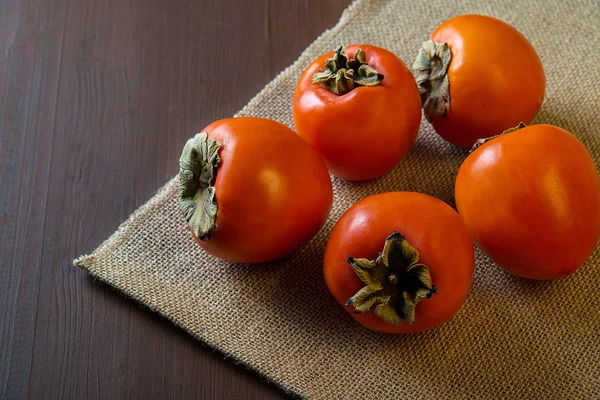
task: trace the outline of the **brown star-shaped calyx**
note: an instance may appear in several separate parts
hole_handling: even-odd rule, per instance
[[[375,260],[360,258],[349,257],[348,262],[362,282],[366,285],[347,301],[346,306],[354,306],[354,313],[362,313],[368,311],[373,307],[376,315],[385,321],[393,325],[400,325],[403,320],[414,325],[416,305],[422,300],[430,297],[437,292],[437,287],[433,285],[429,269],[423,264],[418,263],[419,253],[400,233],[394,232],[386,239],[383,251]]]
[[[357,50],[354,58],[349,58],[345,53],[345,47],[339,46],[335,51],[333,56],[327,59],[325,65],[325,70],[314,74],[311,82],[321,84],[337,95],[343,95],[360,86],[374,86],[379,84],[384,78],[377,70],[369,65],[366,60],[366,53],[361,49]]]

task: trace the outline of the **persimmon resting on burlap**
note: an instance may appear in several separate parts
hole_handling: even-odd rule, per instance
[[[324,259],[324,274],[328,288],[338,302],[361,324],[370,329],[388,333],[411,333],[430,329],[447,321],[457,313],[466,299],[474,274],[474,255],[472,243],[468,231],[460,217],[450,206],[432,196],[411,192],[390,192],[367,197],[350,207],[338,220],[327,243]]]
[[[500,135],[481,142],[462,164],[457,176],[455,189],[456,205],[475,242],[485,252],[502,268],[520,277],[536,279],[551,279],[570,275],[578,269],[594,250],[600,236],[600,184],[593,160],[584,145],[573,135],[561,128],[545,124],[527,126],[523,124]]]
[[[180,206],[196,240],[208,253],[229,261],[255,263],[269,261],[288,255],[310,240],[319,230],[328,217],[333,198],[331,182],[325,165],[317,153],[284,124],[264,118],[232,118],[213,122],[186,143],[180,161]]]
[[[332,175],[348,180],[369,180],[384,174],[396,166],[405,156],[412,147],[418,132],[421,120],[420,99],[415,81],[410,71],[396,55],[385,49],[370,45],[352,45],[347,47],[340,46],[334,52],[326,53],[312,62],[305,70],[296,87],[293,97],[293,118],[297,133],[322,155]]]
[[[451,143],[466,148],[472,147],[477,139],[493,136],[522,122],[529,124],[541,106],[545,93],[545,73],[540,59],[532,45],[519,31],[503,21],[483,15],[463,15],[449,19],[436,28],[429,40],[424,43],[413,66],[421,95],[425,115],[440,136]]]

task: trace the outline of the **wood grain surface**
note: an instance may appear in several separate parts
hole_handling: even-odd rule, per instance
[[[233,364],[165,320],[72,266],[71,259],[92,251],[178,170],[178,157],[185,140],[213,120],[231,116],[325,29],[334,25],[349,0],[263,0],[196,0],[0,0],[0,398],[157,399],[204,398],[272,399],[286,396],[257,374]]]

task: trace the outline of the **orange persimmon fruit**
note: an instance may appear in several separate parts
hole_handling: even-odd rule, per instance
[[[425,115],[440,136],[451,143],[466,148],[472,147],[478,139],[494,136],[522,122],[530,124],[543,102],[545,91],[545,74],[540,58],[528,40],[517,30],[503,21],[483,15],[463,15],[449,19],[435,29],[429,40],[424,43],[413,66],[420,92]]]
[[[237,262],[257,263],[273,260],[292,253],[315,235],[327,219],[332,203],[333,196],[331,182],[326,166],[319,155],[289,128],[281,123],[267,119],[246,117],[220,120],[212,123],[187,142],[180,160],[180,206],[196,240],[205,251],[220,258]]]
[[[349,180],[368,180],[384,174],[397,165],[412,147],[418,132],[421,118],[420,99],[416,84],[410,71],[396,55],[385,49],[370,45],[352,45],[323,55],[310,64],[299,80],[293,96],[293,115],[296,131],[314,149],[322,155],[332,175]]]

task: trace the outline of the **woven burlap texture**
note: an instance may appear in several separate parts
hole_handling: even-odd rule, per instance
[[[92,254],[75,260],[77,265],[169,319],[199,339],[258,372],[285,389],[304,397],[319,399],[378,399],[537,398],[541,399],[600,398],[600,253],[598,249],[578,272],[565,279],[543,282],[520,279],[502,271],[478,250],[473,285],[465,305],[453,319],[437,329],[414,335],[383,335],[361,328],[330,296],[322,275],[322,256],[330,230],[343,211],[364,196],[387,191],[416,191],[433,195],[453,205],[453,180],[467,152],[442,141],[425,120],[413,150],[397,168],[379,179],[364,183],[352,183],[333,178],[334,202],[330,218],[319,234],[307,245],[288,258],[265,265],[232,264],[210,257],[194,242],[178,210],[176,178],[171,181],[133,215]],[[374,1],[364,0],[353,3],[342,16],[338,24],[311,44],[295,63],[273,80],[238,114],[272,118],[292,126],[291,98],[294,86],[302,71],[312,59],[340,44],[371,43],[392,50],[410,66],[422,42],[439,23],[457,14],[474,13],[496,16],[518,28],[539,52],[547,75],[547,96],[536,121],[560,126],[574,133],[589,149],[597,166],[600,159],[600,135],[598,127],[599,38],[600,8],[596,0],[585,2],[568,1],[532,2],[518,0],[493,3],[474,1]]]

